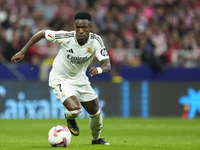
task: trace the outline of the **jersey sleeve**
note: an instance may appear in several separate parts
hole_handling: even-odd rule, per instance
[[[95,43],[96,52],[95,55],[99,61],[103,60],[104,59],[109,59],[109,54],[108,56],[107,49],[105,47],[104,43],[101,37],[96,35],[94,43]]]
[[[55,33],[56,35],[55,31],[50,30],[46,30],[45,34],[45,38],[49,41],[54,42],[56,42],[55,37]]]
[[[58,43],[62,43],[66,36],[67,34],[68,36],[67,32],[68,33],[67,31],[58,31],[46,30],[45,34],[45,38],[49,41],[53,43],[55,42]]]

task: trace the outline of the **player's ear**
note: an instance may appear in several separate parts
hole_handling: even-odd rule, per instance
[[[90,29],[91,32],[93,27],[91,23],[89,27]]]
[[[89,25],[90,29],[92,29],[93,25],[91,21],[90,20]]]

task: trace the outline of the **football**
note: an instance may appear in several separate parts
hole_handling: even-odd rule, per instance
[[[71,133],[70,130],[66,127],[62,125],[58,125],[53,127],[49,130],[48,135],[48,140],[51,146],[56,147],[66,147],[70,144],[72,136],[71,137]]]

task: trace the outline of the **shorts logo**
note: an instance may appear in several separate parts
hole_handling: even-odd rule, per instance
[[[101,53],[102,56],[108,56],[108,54],[106,48],[102,49],[100,53]]]
[[[63,99],[65,96],[65,94],[63,93],[61,95]]]
[[[49,33],[48,32],[48,37],[53,38],[54,37],[53,34]]]
[[[93,53],[92,52],[91,48],[89,47],[88,46],[87,53],[89,54]]]

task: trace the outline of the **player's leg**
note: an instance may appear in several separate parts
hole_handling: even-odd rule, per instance
[[[82,109],[81,105],[76,96],[71,96],[67,98],[63,103],[63,105],[67,108],[65,112],[65,116],[68,126],[69,129],[73,135],[78,136],[79,134],[79,128],[75,120],[81,113]]]
[[[82,107],[77,97],[76,98],[76,93],[75,89],[77,89],[72,85],[65,81],[63,82],[58,82],[58,83],[51,86],[56,96],[62,103],[65,107],[66,108],[65,115],[66,120],[68,125],[68,127],[72,134],[76,136],[79,135],[79,129],[75,120],[80,114],[82,110]]]
[[[63,105],[67,108],[65,112],[67,118],[72,120],[78,117],[80,114],[82,110],[81,104],[80,103],[77,97],[73,95],[64,100]]]
[[[94,100],[86,102],[81,102],[82,105],[89,114],[90,118],[90,127],[92,134],[92,144],[99,144],[106,145],[110,145],[109,143],[100,138],[100,134],[103,126],[103,121],[100,109],[99,110],[99,106],[97,98],[94,99]]]

